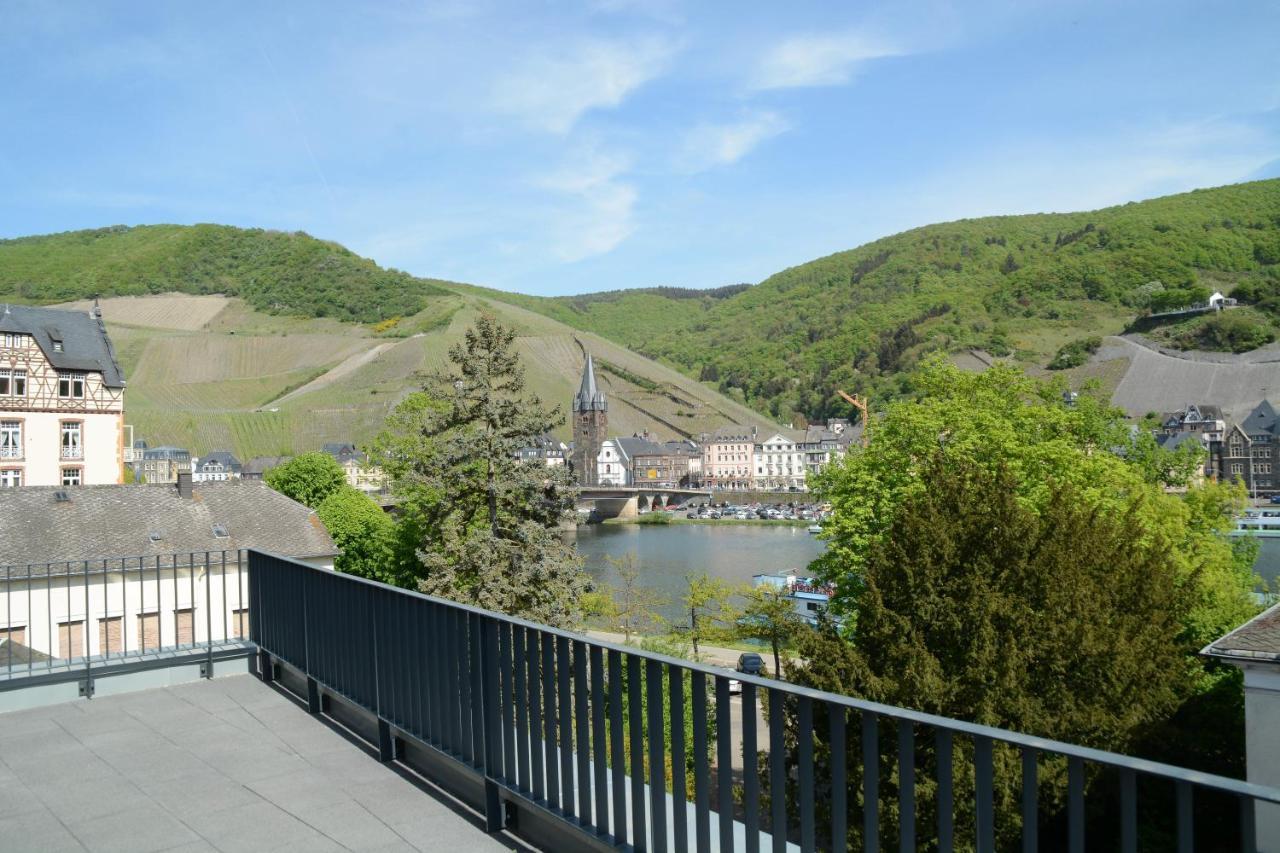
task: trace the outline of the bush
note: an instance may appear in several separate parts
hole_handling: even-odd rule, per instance
[[[1091,355],[1099,349],[1102,342],[1100,337],[1095,336],[1070,342],[1059,349],[1048,365],[1049,370],[1061,370],[1079,366],[1085,363]]]
[[[1179,343],[1189,348],[1199,348],[1208,350],[1244,353],[1275,341],[1275,333],[1265,322],[1238,311],[1223,311],[1207,320],[1197,328],[1179,337]]]

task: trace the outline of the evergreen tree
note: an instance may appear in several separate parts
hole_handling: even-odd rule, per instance
[[[524,372],[514,348],[515,332],[483,314],[448,355],[454,369],[400,406],[375,444],[375,451],[383,457],[395,491],[407,497],[406,523],[416,532],[421,591],[555,625],[573,624],[587,581],[573,548],[562,538],[559,527],[573,517],[576,493],[567,469],[518,460],[517,452],[562,421],[557,410],[548,410],[536,396],[525,394]]]

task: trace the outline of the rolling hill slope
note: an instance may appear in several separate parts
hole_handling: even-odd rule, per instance
[[[148,443],[184,445],[199,453],[228,448],[242,456],[285,454],[316,449],[326,441],[366,441],[375,434],[392,408],[431,373],[446,368],[448,350],[482,309],[516,328],[531,391],[564,410],[579,381],[585,347],[596,357],[600,382],[610,400],[610,432],[625,434],[647,430],[665,438],[691,434],[729,424],[772,426],[767,419],[668,367],[658,365],[596,335],[576,331],[537,313],[470,295],[443,293],[427,312],[449,318],[428,331],[401,338],[380,337],[366,327],[330,320],[270,316],[252,310],[237,298],[170,295],[103,300],[103,313],[127,376],[126,419]],[[193,316],[203,320],[193,329]],[[560,437],[569,438],[567,424]]]
[[[1159,294],[1200,286],[1228,291],[1241,285],[1265,310],[1236,313],[1231,322],[1254,325],[1259,340],[1275,334],[1280,315],[1280,180],[1268,180],[1188,193],[1090,212],[983,218],[926,226],[785,270],[752,287],[703,292],[666,289],[603,293],[548,299],[501,293],[489,294],[580,328],[592,330],[698,378],[781,420],[849,413],[834,390],[868,390],[881,398],[904,392],[906,374],[924,353],[978,350],[1043,367],[1060,346],[1078,337],[1117,334]],[[1183,331],[1188,346],[1202,346],[1214,336]]]

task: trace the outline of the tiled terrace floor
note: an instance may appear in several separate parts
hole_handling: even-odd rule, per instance
[[[520,849],[514,838],[485,835],[480,818],[399,766],[381,764],[367,746],[326,721],[311,717],[292,697],[245,675],[0,715],[0,848],[7,851],[180,851],[477,850]]]

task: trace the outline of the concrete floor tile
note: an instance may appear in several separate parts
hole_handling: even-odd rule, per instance
[[[46,809],[12,817],[0,819],[0,842],[8,849],[19,851],[39,851],[43,853],[61,853],[65,851],[85,851],[85,847],[57,817]]]
[[[176,846],[201,840],[191,829],[162,809],[153,805],[127,811],[117,812],[92,819],[69,823],[69,828],[86,848],[105,853],[147,853],[166,850]]]

